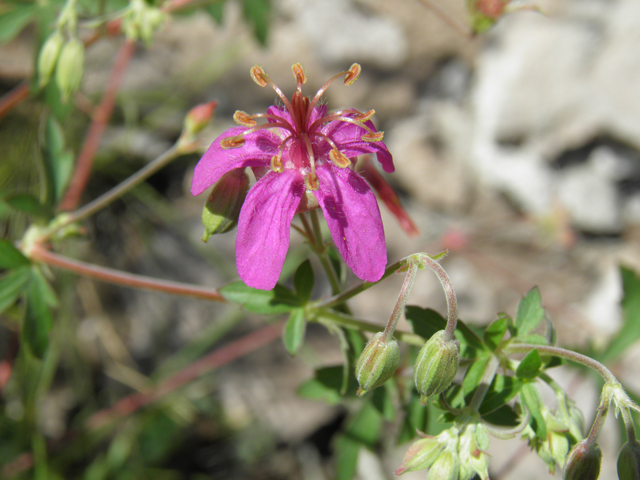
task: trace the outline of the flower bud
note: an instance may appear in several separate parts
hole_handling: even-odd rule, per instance
[[[206,243],[211,235],[224,233],[232,229],[236,226],[239,217],[240,211],[246,197],[249,187],[249,179],[242,169],[236,169],[224,175],[216,184],[212,190],[206,203],[202,213],[202,220],[205,230],[202,240]]]
[[[84,64],[84,45],[82,41],[77,38],[71,38],[63,46],[58,59],[56,71],[56,81],[62,95],[62,99],[66,102],[70,95],[77,90],[80,86],[83,74]]]
[[[56,29],[46,40],[42,46],[38,58],[38,63],[37,67],[39,80],[39,87],[42,88],[48,83],[54,71],[61,50],[64,43],[64,38],[60,31]]]
[[[567,456],[563,470],[563,480],[595,480],[599,477],[602,455],[601,449],[596,445],[590,448],[587,446],[588,438],[577,443],[571,450]]]
[[[640,478],[640,443],[635,438],[633,441],[625,443],[620,451],[617,463],[618,480],[636,480]]]
[[[218,103],[217,101],[212,101],[210,102],[197,105],[191,109],[185,117],[183,127],[183,135],[193,136],[198,133],[206,127],[213,117],[215,109]]]
[[[398,367],[399,359],[399,348],[395,337],[385,341],[384,332],[379,332],[370,339],[356,363],[355,370],[355,374],[360,387],[357,393],[359,397],[385,383],[394,373]]]
[[[446,340],[444,329],[434,334],[426,343],[419,352],[415,365],[414,376],[417,389],[421,396],[421,401],[424,405],[429,397],[440,394],[448,388],[456,375],[459,363],[460,345],[457,340]]]
[[[430,468],[428,469],[426,480],[458,480],[460,467],[460,461],[450,450],[444,450]]]
[[[416,471],[428,468],[434,463],[446,446],[438,437],[425,437],[414,443],[409,449],[405,455],[402,466],[396,470],[395,475],[398,476],[410,471]]]

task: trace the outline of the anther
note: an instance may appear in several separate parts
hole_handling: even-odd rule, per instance
[[[308,78],[304,69],[303,65],[301,63],[297,63],[292,66],[292,69],[297,85],[304,85],[307,81]]]
[[[319,186],[317,175],[313,172],[306,175],[305,180],[305,184],[308,190],[314,191],[318,190]]]
[[[367,112],[354,117],[354,119],[360,122],[365,122],[371,119],[375,114],[375,110],[372,109]]]
[[[237,110],[233,116],[234,121],[238,124],[243,126],[250,127],[257,125],[257,123],[250,115],[243,111]]]
[[[226,138],[220,142],[223,149],[231,149],[240,147],[244,145],[245,141],[244,137],[240,136],[234,136]]]
[[[283,172],[284,168],[283,169],[282,159],[280,155],[274,155],[271,159],[270,166],[271,170],[277,173],[279,173]]]
[[[263,67],[256,65],[250,68],[250,74],[253,81],[260,86],[264,87],[268,84],[267,79],[268,78],[265,71]]]
[[[351,161],[343,153],[336,149],[332,149],[329,154],[331,161],[337,166],[341,168],[345,168],[351,165]]]
[[[368,142],[373,142],[382,141],[382,140],[384,136],[384,132],[380,131],[376,132],[372,132],[361,136],[361,140]]]
[[[344,85],[351,85],[356,81],[359,76],[361,72],[361,67],[358,63],[354,63],[349,69],[347,74],[344,80]]]

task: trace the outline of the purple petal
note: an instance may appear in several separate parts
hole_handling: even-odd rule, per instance
[[[192,195],[198,195],[215,183],[228,171],[239,168],[270,165],[271,157],[276,154],[280,143],[279,137],[271,132],[263,130],[252,133],[245,136],[245,144],[241,147],[226,149],[221,147],[221,141],[229,137],[236,136],[248,129],[241,126],[229,129],[216,138],[197,164],[194,173],[191,191]]]
[[[391,174],[395,169],[392,156],[384,142],[380,141],[376,142],[368,142],[361,139],[364,134],[368,133],[364,128],[350,123],[338,121],[334,121],[320,128],[320,131],[331,138],[336,144],[339,150],[349,158],[352,158],[365,153],[376,153],[378,160],[381,164],[384,171]],[[376,133],[377,131],[372,121],[368,121],[364,124]],[[327,150],[328,155],[328,145],[325,143]]]
[[[304,180],[301,174],[294,170],[287,170],[282,173],[269,172],[249,191],[240,213],[236,243],[236,260],[239,276],[249,287],[267,290],[272,289],[278,281],[289,245],[291,222],[305,190]]]
[[[320,188],[314,192],[322,209],[334,242],[346,263],[359,278],[373,283],[383,276],[387,260],[386,246],[382,221],[375,196],[365,181],[349,168],[340,169],[330,164],[326,164],[316,169]]]

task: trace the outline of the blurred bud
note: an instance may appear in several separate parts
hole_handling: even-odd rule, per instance
[[[635,480],[640,479],[640,442],[633,438],[633,441],[625,443],[622,448],[617,461],[617,471],[619,480]]]
[[[599,477],[602,454],[600,447],[596,445],[590,448],[588,446],[588,440],[586,439],[579,442],[572,448],[567,457],[563,470],[563,480],[595,480]]]
[[[37,69],[38,69],[39,85],[40,88],[44,87],[49,81],[54,71],[61,50],[64,43],[64,38],[60,31],[56,29],[45,41],[39,53]]]
[[[399,359],[399,348],[396,339],[385,340],[384,332],[379,332],[370,339],[356,363],[355,370],[356,377],[360,387],[357,394],[361,396],[383,384],[392,376],[398,367]]]
[[[481,424],[468,424],[460,436],[460,439],[458,447],[460,463],[460,472],[459,476],[461,480],[473,479],[476,475],[482,480],[488,480],[488,458],[485,451],[489,446],[489,439],[486,428]]]
[[[213,117],[215,109],[218,103],[217,101],[213,101],[206,103],[197,105],[191,109],[185,117],[183,127],[183,135],[187,135],[192,136],[198,133],[206,127]]]
[[[206,243],[211,235],[224,233],[232,229],[236,226],[242,206],[249,188],[249,179],[243,169],[235,169],[222,177],[213,188],[209,196],[202,213],[202,220],[205,230],[202,240]]]
[[[149,45],[153,39],[154,35],[163,27],[168,16],[158,8],[150,5],[144,0],[131,0],[129,6],[122,17],[122,23],[121,27],[127,38],[134,41],[141,40]]]
[[[448,388],[456,375],[459,363],[460,345],[456,339],[448,340],[445,339],[445,331],[443,330],[436,333],[427,341],[418,354],[415,366],[414,377],[417,389],[421,396],[421,402],[425,405],[428,398],[443,392]]]
[[[444,450],[428,470],[426,480],[458,480],[460,468],[460,461],[458,457],[454,455],[450,450]]]
[[[405,455],[402,466],[396,470],[395,475],[398,476],[406,472],[422,470],[430,467],[440,455],[446,445],[442,442],[439,437],[426,437],[419,440],[411,446]]]
[[[56,81],[62,95],[62,99],[66,102],[71,94],[78,90],[80,86],[83,74],[84,64],[84,45],[82,41],[77,38],[72,38],[66,42],[62,48],[58,59],[56,71]]]

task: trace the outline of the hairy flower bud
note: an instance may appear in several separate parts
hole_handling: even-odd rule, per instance
[[[42,88],[48,83],[54,71],[61,50],[64,43],[64,38],[60,31],[56,30],[49,36],[43,44],[38,57],[38,66],[39,87]]]
[[[567,456],[563,470],[563,480],[595,480],[599,477],[602,455],[601,449],[596,445],[590,448],[587,446],[588,438],[577,443],[571,450]]]
[[[236,169],[226,174],[216,183],[209,196],[202,213],[202,220],[205,230],[202,240],[206,243],[211,235],[224,233],[232,229],[236,226],[239,217],[240,211],[247,194],[249,186],[249,179],[242,169]]]
[[[617,463],[617,469],[619,480],[636,480],[640,478],[640,443],[635,438],[633,441],[625,443],[620,451]]]
[[[415,365],[414,376],[416,387],[421,396],[421,401],[424,405],[429,397],[440,394],[448,388],[456,375],[459,363],[460,345],[457,340],[446,340],[444,329],[434,334],[426,343],[419,352]]]
[[[361,396],[383,384],[392,376],[398,367],[399,359],[399,348],[396,339],[385,340],[384,332],[379,332],[370,339],[356,363],[355,370],[355,374],[360,387],[357,394]]]
[[[416,471],[428,468],[432,465],[446,446],[438,437],[425,437],[414,443],[409,449],[405,455],[402,466],[396,470],[395,475],[398,476],[410,471]]]
[[[215,109],[218,103],[217,101],[212,101],[210,102],[197,105],[191,109],[185,117],[183,125],[183,134],[191,137],[197,134],[207,126],[213,117]]]
[[[84,65],[84,45],[82,41],[77,38],[72,38],[66,42],[62,48],[58,59],[56,71],[56,82],[61,92],[63,101],[67,101],[70,95],[76,91],[80,86],[82,80]]]
[[[428,469],[426,480],[458,480],[460,468],[460,461],[458,457],[453,454],[450,450],[444,450],[430,468]]]

